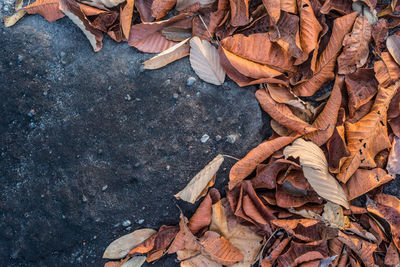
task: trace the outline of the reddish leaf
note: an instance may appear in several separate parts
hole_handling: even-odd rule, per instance
[[[374,267],[375,265],[373,254],[377,247],[377,245],[363,240],[359,238],[345,234],[341,231],[339,231],[338,239],[346,245],[359,256],[367,267]]]
[[[158,20],[162,18],[175,6],[176,2],[176,0],[153,0],[151,9],[152,11],[152,17],[156,18],[156,20]]]
[[[249,23],[249,0],[230,0],[231,16],[231,25],[234,26],[241,26],[245,25]]]
[[[65,16],[65,14],[59,10],[59,0],[36,0],[35,2],[23,8],[29,14],[39,14],[44,17],[47,21],[52,22],[53,22]]]
[[[309,245],[295,242],[291,242],[291,245],[288,251],[282,255],[278,257],[278,262],[280,266],[286,266],[290,267],[298,265],[305,262],[324,258],[328,256],[328,250],[326,241],[318,245]]]

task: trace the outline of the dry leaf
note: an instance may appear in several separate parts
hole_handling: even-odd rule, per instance
[[[65,14],[59,10],[59,0],[36,0],[35,2],[25,7],[24,10],[29,14],[39,14],[44,17],[47,21],[52,22],[57,20],[65,16]]]
[[[137,257],[133,257],[123,264],[121,267],[141,267],[146,260],[146,257],[144,256],[135,256]]]
[[[396,247],[393,242],[391,242],[388,249],[387,250],[384,263],[387,265],[395,266],[399,266],[400,264],[400,256],[398,251]]]
[[[126,5],[121,9],[120,16],[120,22],[123,33],[126,39],[129,39],[130,32],[132,24],[133,11],[134,7],[134,0],[127,0],[126,3]]]
[[[170,26],[172,27],[167,27],[162,30],[162,35],[168,39],[169,40],[177,42],[180,42],[192,36],[192,32],[191,29],[189,29],[178,27]]]
[[[296,242],[292,241],[290,247],[287,252],[283,254],[278,257],[278,266],[285,266],[292,267],[300,265],[302,263],[318,259],[322,259],[328,256],[328,250],[326,241],[318,245],[310,245]]]
[[[155,230],[146,228],[147,229],[143,229],[137,230],[129,234],[123,236],[113,241],[106,249],[103,255],[103,258],[112,259],[119,259],[123,258],[128,254],[130,250],[142,243],[151,236],[157,232]]]
[[[60,0],[59,5],[60,10],[74,22],[83,32],[88,39],[93,48],[96,53],[101,49],[102,45],[103,34],[97,29],[93,27],[85,15],[77,4],[74,0]]]
[[[378,83],[374,76],[374,69],[368,69],[360,68],[355,72],[346,76],[345,79],[346,87],[349,99],[348,104],[350,113],[354,113],[349,116],[353,117],[356,110],[358,110],[361,106],[366,104],[368,102],[374,97],[377,92]]]
[[[89,5],[95,7],[102,9],[115,7],[116,6],[126,1],[127,0],[81,0],[81,2]]]
[[[342,54],[338,58],[338,74],[347,74],[355,72],[357,68],[362,67],[366,62],[368,58],[369,52],[369,43],[371,38],[372,28],[366,17],[360,16],[355,21],[352,32],[345,36],[343,43],[344,48]]]
[[[222,267],[222,265],[212,260],[207,256],[205,256],[199,253],[199,252],[187,250],[181,250],[177,252],[177,257],[180,262],[180,267],[201,267],[205,266],[210,267]]]
[[[392,148],[390,152],[388,161],[387,166],[386,168],[389,174],[394,178],[398,175],[400,174],[400,138],[396,136],[395,136],[392,144]]]
[[[225,72],[221,66],[219,57],[217,49],[208,42],[197,37],[193,37],[190,41],[190,62],[193,69],[200,78],[205,81],[216,85],[220,85],[224,82],[225,78]]]
[[[288,237],[284,239],[276,246],[274,247],[270,254],[265,257],[262,261],[261,263],[261,267],[272,267],[277,258],[278,258],[292,239],[292,237]]]
[[[4,23],[5,27],[10,27],[14,25],[26,14],[26,10],[22,9],[23,7],[23,0],[17,0],[15,3],[15,9],[17,12],[10,16],[4,16]]]
[[[198,173],[192,179],[183,190],[182,190],[175,195],[176,198],[189,202],[193,204],[206,193],[208,188],[214,184],[210,183],[220,167],[224,160],[224,158],[220,153]]]
[[[249,23],[249,0],[229,0],[230,4],[231,14],[231,20],[230,22],[232,26],[236,27],[243,26]]]
[[[263,0],[263,3],[266,9],[274,24],[278,23],[281,13],[280,6],[280,0]]]
[[[359,238],[352,236],[346,234],[341,231],[339,231],[338,239],[346,245],[359,256],[367,267],[374,267],[375,263],[373,254],[376,249],[377,249],[377,245],[363,240]]]
[[[329,225],[330,227],[342,229],[346,229],[350,226],[350,221],[348,217],[344,216],[342,207],[337,204],[336,204],[329,201],[325,204],[324,209],[324,211],[322,215],[322,216],[326,221]]]
[[[175,9],[179,11],[181,11],[197,3],[199,3],[201,7],[203,7],[211,4],[215,2],[215,0],[177,0]]]
[[[156,20],[158,20],[164,17],[175,5],[177,1],[178,0],[153,0],[152,5],[152,17],[156,18]]]
[[[220,201],[220,195],[218,190],[214,188],[211,188],[209,192],[199,206],[196,211],[190,219],[188,223],[188,227],[193,234],[197,234],[198,232],[204,228],[209,226],[211,222],[212,218],[212,209],[213,205],[219,201]]]
[[[396,35],[390,35],[386,40],[386,44],[387,48],[391,55],[393,57],[397,64],[400,64],[400,36]]]
[[[391,55],[387,52],[382,52],[381,55],[382,60],[379,60],[374,63],[374,66],[375,76],[381,86],[387,86],[396,81],[400,79],[400,67],[394,60]]]
[[[391,146],[390,141],[387,135],[387,112],[390,102],[390,101],[400,86],[400,82],[399,82],[392,86],[387,88],[380,87],[373,106],[370,112],[364,117],[362,119],[355,123],[346,122],[345,126],[347,138],[347,146],[351,154],[349,158],[344,163],[340,172],[337,177],[339,180],[345,183],[354,173],[359,167],[367,167],[372,168],[377,166],[374,159],[379,152]]]
[[[165,66],[175,61],[188,55],[189,55],[189,50],[190,46],[189,46],[188,42],[190,38],[188,38],[171,47],[157,55],[148,60],[143,63],[144,64],[143,69],[157,69]]]
[[[312,142],[307,142],[300,138],[294,141],[292,145],[285,148],[283,152],[286,158],[290,157],[299,158],[303,171],[304,175],[317,194],[324,198],[340,205],[346,208],[349,208],[347,198],[342,188],[334,177],[328,172],[328,164],[324,154],[320,148]]]

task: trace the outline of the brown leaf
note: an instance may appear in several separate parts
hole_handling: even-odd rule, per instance
[[[284,239],[275,247],[274,247],[270,254],[265,257],[261,263],[261,267],[272,267],[276,260],[281,254],[290,242],[292,239],[292,237],[288,237]]]
[[[162,35],[168,39],[169,40],[177,42],[180,42],[187,39],[188,37],[189,39],[192,35],[191,29],[177,27],[171,26],[173,27],[167,27],[162,30]]]
[[[344,15],[348,14],[352,12],[352,9],[351,2],[346,0],[328,0],[326,1],[325,1],[320,11],[323,14],[327,14],[332,11],[336,11],[340,13],[338,14]]]
[[[134,4],[140,15],[140,17],[142,22],[150,22],[154,21],[154,19],[151,15],[151,8],[153,0],[135,0]]]
[[[351,155],[345,162],[340,173],[338,174],[337,178],[344,183],[350,178],[359,167],[367,167],[371,168],[376,167],[374,159],[377,153],[391,146],[390,142],[387,135],[387,126],[386,117],[387,111],[390,101],[400,86],[400,81],[394,85],[388,88],[380,87],[373,106],[370,113],[357,122],[353,123],[346,122],[345,126],[347,138],[347,145]]]
[[[177,0],[176,6],[175,9],[179,11],[185,10],[186,9],[191,6],[197,3],[199,3],[201,7],[204,7],[209,5],[216,1],[214,0]]]
[[[154,235],[154,238],[151,238],[143,243],[142,253],[147,252],[147,257],[146,261],[151,262],[156,260],[162,257],[166,252],[171,243],[179,231],[179,228],[176,226],[164,226],[159,229],[158,233]],[[136,248],[136,253],[141,253],[139,246]],[[135,249],[133,249],[129,254],[132,254]]]
[[[388,52],[382,52],[381,54],[382,60],[375,61],[374,66],[375,76],[381,86],[387,86],[396,81],[400,79],[400,68],[398,64],[396,63]]]
[[[327,242],[326,241],[318,245],[309,245],[295,242],[291,242],[291,245],[287,252],[278,257],[278,264],[281,266],[287,266],[293,267],[305,262],[324,258],[328,256]]]
[[[334,73],[333,73],[336,63],[336,59],[339,52],[342,47],[342,43],[345,36],[350,31],[356,17],[358,13],[354,12],[352,13],[338,18],[334,20],[332,32],[329,42],[325,49],[321,54],[316,64],[315,74],[310,80],[304,81],[298,85],[293,89],[294,93],[299,96],[311,96],[318,90],[327,82],[334,78]]]
[[[96,16],[103,13],[108,13],[111,11],[104,10],[94,7],[80,3],[77,3],[82,11],[86,16]],[[58,4],[58,0],[57,3]],[[58,5],[57,6],[58,9]]]
[[[202,255],[198,252],[189,250],[181,250],[177,252],[177,257],[180,262],[180,267],[201,267],[205,266],[210,267],[222,267],[222,265],[212,260],[207,256]]]
[[[351,33],[347,34],[343,40],[343,44],[344,48],[342,54],[338,58],[338,74],[347,74],[355,72],[359,68],[363,66],[366,62],[368,58],[369,52],[369,44],[371,37],[372,31],[372,27],[365,16],[361,16],[356,19]]]
[[[177,1],[178,0],[153,0],[151,9],[152,11],[152,17],[156,18],[156,20],[158,20],[164,17],[175,5]]]
[[[289,12],[290,13],[297,14],[297,4],[295,0],[280,0],[280,9],[283,11]]]
[[[219,201],[221,197],[217,189],[213,188],[212,188],[204,199],[201,203],[196,211],[190,219],[188,225],[189,228],[194,235],[202,229],[210,225],[212,217],[212,209],[213,205]]]
[[[398,249],[400,249],[400,201],[397,197],[391,195],[379,194],[375,196],[374,201],[367,199],[367,210],[372,213],[380,217],[386,221],[390,226],[392,234],[392,240]]]
[[[57,20],[65,16],[65,14],[59,10],[59,0],[36,0],[35,2],[29,5],[24,8],[27,13],[30,14],[39,14],[44,17],[47,21],[52,22]]]
[[[249,23],[249,0],[229,0],[230,4],[231,12],[231,25],[236,27],[237,26],[241,26],[245,25]]]
[[[362,260],[364,262],[365,266],[370,267],[368,266],[374,267],[375,265],[373,254],[376,249],[377,249],[377,245],[363,240],[359,238],[352,236],[346,234],[341,231],[339,231],[338,239],[346,245],[351,248],[351,250],[355,252]]]
[[[96,7],[102,9],[111,8],[116,6],[120,4],[126,0],[81,0],[82,3],[87,4],[91,6]]]
[[[348,156],[350,156],[350,153],[345,142],[344,131],[344,126],[337,126],[327,144],[328,154],[328,159],[329,171],[332,173],[339,173],[341,168],[345,161]]]
[[[391,242],[387,250],[384,263],[387,265],[396,266],[398,266],[400,263],[400,256],[398,251],[396,247],[393,242]]]
[[[381,52],[385,47],[385,41],[388,35],[388,30],[387,23],[386,19],[381,19],[373,26],[372,33],[372,37],[374,41],[375,45],[375,49],[380,56]]]
[[[347,182],[344,188],[349,200],[356,198],[384,184],[393,180],[392,176],[387,174],[386,171],[380,168],[376,168],[371,170],[365,169],[358,169]]]
[[[266,9],[274,24],[277,23],[280,18],[281,11],[280,10],[280,0],[263,0],[263,3]]]
[[[389,174],[394,178],[398,175],[400,174],[400,138],[396,136],[395,136],[392,144],[392,148],[390,152],[388,161],[387,166],[386,168]]]
[[[180,216],[179,231],[176,235],[175,238],[168,249],[168,254],[176,253],[177,251],[185,249],[195,251],[200,251],[201,247],[196,238],[187,226],[188,222],[187,218],[181,214]]]
[[[83,32],[88,39],[93,48],[96,53],[101,49],[102,45],[103,33],[102,35],[101,31],[93,27],[85,15],[77,4],[74,0],[59,0],[59,6],[60,10],[74,22]]]
[[[121,7],[120,18],[120,22],[123,33],[126,39],[129,39],[130,32],[132,24],[133,11],[134,7],[135,0],[127,0],[126,4],[122,9]]]
[[[229,189],[232,189],[239,183],[254,171],[258,164],[262,163],[266,159],[275,152],[289,144],[299,136],[297,135],[292,135],[285,137],[279,137],[272,140],[265,141],[252,150],[242,159],[235,164],[231,169],[229,175]]]
[[[396,35],[390,35],[386,40],[386,45],[388,50],[393,58],[396,62],[398,64],[400,64],[400,36]]]
[[[302,169],[305,177],[318,195],[332,202],[339,204],[346,208],[349,208],[348,200],[342,188],[334,177],[328,172],[328,164],[322,150],[312,142],[308,142],[300,138],[294,141],[292,145],[285,148],[283,152],[286,158],[290,157],[299,158]]]
[[[289,108],[284,104],[276,103],[271,97],[269,93],[266,89],[260,89],[256,91],[255,95],[261,106],[263,110],[267,112],[271,117],[279,123],[287,128],[300,134],[307,134],[318,129],[310,125],[293,114]]]

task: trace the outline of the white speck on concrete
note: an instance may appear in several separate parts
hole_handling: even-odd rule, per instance
[[[206,143],[209,139],[210,138],[209,135],[205,134],[201,137],[200,141],[203,143]]]
[[[127,227],[131,225],[131,221],[130,220],[126,220],[122,222],[122,226],[125,227]]]
[[[186,82],[187,87],[188,86],[191,86],[196,82],[196,78],[194,77],[189,77]]]
[[[236,142],[237,138],[238,138],[236,134],[232,134],[228,136],[227,135],[226,141],[229,143],[234,144]]]

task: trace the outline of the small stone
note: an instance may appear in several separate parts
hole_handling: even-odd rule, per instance
[[[89,201],[88,200],[86,196],[84,194],[82,197],[82,201],[85,202]]]
[[[144,223],[144,219],[141,219],[136,222],[139,224],[143,224]]]
[[[219,141],[223,138],[219,135],[217,135],[215,138],[216,141]]]
[[[125,100],[130,101],[131,99],[131,97],[128,93],[125,97]]]
[[[116,223],[115,225],[114,223],[114,228],[116,228],[120,226],[120,223]]]
[[[171,165],[167,165],[166,168],[167,171],[169,171],[171,167],[169,166]]]
[[[133,228],[129,226],[130,227],[126,227],[125,230],[129,231]]]
[[[220,122],[224,121],[223,120],[222,117],[217,117],[217,121]]]
[[[232,134],[228,136],[227,135],[226,141],[232,144],[233,144],[235,143],[237,139],[237,135],[233,134]]]
[[[127,227],[131,225],[131,221],[130,220],[126,220],[122,222],[122,226],[125,227]]]
[[[200,97],[201,94],[199,93],[201,92],[197,92],[196,95],[198,97]]]
[[[209,139],[210,138],[209,135],[205,134],[201,137],[200,141],[203,143],[206,143]]]
[[[196,78],[194,77],[189,77],[186,82],[187,87],[188,86],[191,86],[196,82]]]
[[[179,95],[176,93],[174,93],[173,96],[174,99],[178,99]]]
[[[172,80],[168,79],[163,83],[168,86],[169,84],[170,86],[171,81]]]
[[[60,54],[61,57],[65,57],[66,54],[63,50]]]
[[[22,55],[18,55],[17,61],[18,59],[18,64],[21,64],[23,60],[23,56]]]
[[[108,187],[108,185],[105,185],[102,187],[102,191],[105,191]]]
[[[35,114],[35,110],[33,109],[31,109],[28,113],[27,115],[30,117],[33,117]]]
[[[134,165],[134,167],[138,168],[141,164],[140,162],[136,162]]]
[[[10,11],[9,10],[9,6],[8,5],[4,5],[3,10],[6,12]]]

